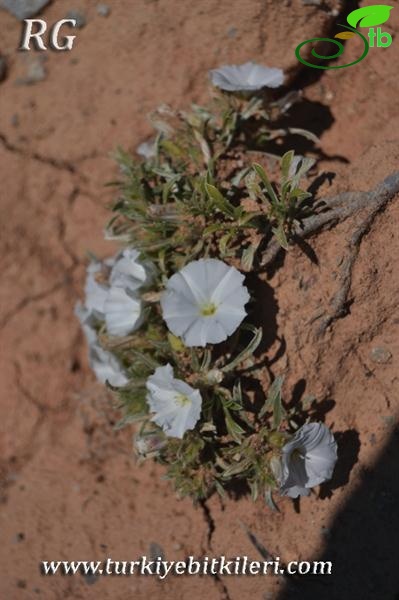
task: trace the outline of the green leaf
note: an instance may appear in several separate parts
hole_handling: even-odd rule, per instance
[[[283,249],[288,250],[289,246],[287,238],[282,223],[280,226],[276,228],[272,228],[272,231],[278,242]]]
[[[216,479],[214,481],[216,492],[223,498],[226,496],[226,493],[221,483]]]
[[[281,396],[282,392],[282,387],[284,380],[284,376],[278,376],[273,382],[270,387],[268,393],[265,403],[259,414],[259,417],[262,417],[266,412],[271,411],[273,414],[273,426],[276,430],[280,425],[282,420],[285,413],[282,404]]]
[[[160,143],[161,148],[169,155],[172,157],[177,158],[182,158],[184,157],[184,153],[183,149],[178,146],[177,144],[170,140],[163,139]]]
[[[162,200],[163,204],[166,204],[170,193],[175,184],[182,177],[179,175],[177,175],[173,177],[163,186],[162,195]]]
[[[275,192],[267,176],[265,171],[261,165],[257,163],[253,163],[253,167],[258,175],[265,186],[268,194],[271,200],[274,205],[278,205],[279,201]]]
[[[283,180],[287,179],[289,175],[290,166],[294,157],[294,152],[295,151],[291,150],[286,153],[285,153],[281,159],[281,169]]]
[[[219,249],[222,256],[226,255],[227,249],[228,249],[228,245],[232,238],[232,232],[230,232],[225,234],[220,238],[219,243]]]
[[[236,405],[238,405],[240,410],[242,407],[242,393],[241,384],[240,380],[237,380],[235,384],[234,384],[232,396],[233,396],[233,401],[234,401]]]
[[[256,245],[252,244],[246,248],[242,251],[241,260],[241,265],[243,270],[246,271],[251,271],[256,251],[259,245],[260,241]]]
[[[212,355],[211,351],[207,348],[206,348],[203,355],[202,360],[200,367],[200,371],[204,371],[208,370],[211,362],[212,356]]]
[[[389,18],[390,12],[393,7],[388,5],[372,5],[370,6],[366,6],[355,10],[350,13],[347,18],[347,22],[354,28],[358,26],[363,27],[373,27],[385,23]]]
[[[205,165],[208,165],[211,159],[211,151],[207,142],[200,132],[199,133],[198,129],[193,129],[193,134],[201,149]]]
[[[250,488],[251,494],[251,498],[254,502],[257,500],[259,492],[258,485],[257,481],[248,481],[248,484]]]
[[[228,432],[235,441],[239,443],[241,442],[241,437],[245,432],[240,425],[236,423],[227,407],[223,406],[223,411],[224,409],[226,427]]]
[[[234,207],[221,193],[216,187],[208,183],[205,183],[205,188],[209,198],[213,201],[214,205],[223,213],[231,217],[235,217]]]
[[[294,198],[300,201],[301,202],[308,198],[312,197],[312,194],[304,191],[299,188],[294,188],[296,189],[291,190],[289,196],[290,194],[290,198]]]
[[[278,507],[274,501],[272,493],[272,491],[270,488],[266,490],[264,494],[266,504],[275,512],[280,512]]]
[[[248,174],[250,170],[250,167],[244,167],[244,168],[237,172],[237,173],[231,180],[231,185],[235,187],[239,186],[243,178],[245,178]]]
[[[302,157],[300,161],[296,167],[296,172],[292,173],[291,178],[291,188],[293,189],[298,187],[300,181],[307,173],[312,167],[315,163],[315,159]]]
[[[313,133],[308,130],[302,128],[290,127],[289,126],[288,131],[289,133],[295,135],[299,135],[314,142],[315,143],[319,143],[320,139]]]
[[[256,328],[249,324],[244,324],[243,328],[247,329],[253,333],[253,337],[247,346],[237,357],[227,364],[221,369],[224,373],[232,370],[247,358],[253,354],[260,343],[262,339],[263,333],[262,328]]]
[[[220,230],[221,228],[221,227],[220,223],[213,223],[205,228],[203,231],[203,236],[207,236],[212,234]]]

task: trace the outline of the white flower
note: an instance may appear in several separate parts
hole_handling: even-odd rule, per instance
[[[108,285],[107,285],[109,270],[113,263],[113,259],[108,260],[103,262],[99,261],[92,261],[87,268],[87,274],[85,288],[85,306],[97,319],[104,319],[104,304],[108,291]]]
[[[123,368],[117,358],[112,353],[105,350],[96,342],[89,347],[89,358],[90,364],[98,380],[102,383],[109,382],[112,386],[119,387],[126,385],[128,379]]]
[[[167,436],[182,438],[186,431],[193,429],[199,418],[201,411],[202,399],[199,391],[191,387],[183,381],[174,378],[173,370],[171,365],[167,364],[166,366],[158,367],[153,375],[148,378],[147,383],[148,394],[147,399],[151,412],[155,413],[151,420],[161,427]]]
[[[273,88],[277,88],[283,84],[284,74],[282,70],[278,68],[271,68],[257,64],[253,62],[248,62],[241,65],[226,65],[210,71],[210,77],[213,85],[227,91],[253,91],[258,90],[264,87]]]
[[[294,498],[300,495],[308,495],[311,488],[331,478],[337,458],[337,444],[331,431],[322,423],[308,423],[301,427],[287,444],[282,448],[282,472],[280,482],[281,486],[280,493]]]
[[[79,320],[88,343],[89,349],[89,359],[90,365],[99,381],[104,384],[107,380],[112,385],[116,387],[124,385],[129,381],[123,368],[117,358],[111,353],[103,349],[98,342],[97,334],[92,324],[93,318],[89,310],[85,308],[78,302],[75,309],[75,313]]]
[[[146,159],[148,159],[152,158],[156,156],[156,148],[155,141],[152,139],[143,142],[137,147],[136,152],[141,156]]]
[[[171,332],[177,336],[182,337],[186,346],[204,346],[208,343],[218,343],[223,341],[235,331],[246,315],[244,307],[250,298],[247,289],[243,284],[244,276],[236,269],[217,259],[201,259],[187,264],[182,270],[172,276],[167,282],[166,289],[161,297],[161,305],[164,318]]]
[[[93,317],[90,310],[83,306],[81,302],[78,302],[75,307],[75,314],[79,321],[89,346],[97,341],[97,334],[93,326]]]
[[[140,256],[140,252],[136,249],[126,248],[117,259],[111,271],[109,282],[112,287],[121,287],[134,292],[139,288],[150,283],[152,275],[150,265],[146,264],[139,260]]]
[[[142,322],[142,312],[141,301],[131,292],[120,287],[111,287],[108,292],[104,305],[104,314],[107,330],[109,334],[117,336],[123,336],[129,334],[140,326]]]

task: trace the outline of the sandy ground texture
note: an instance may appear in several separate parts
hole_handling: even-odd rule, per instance
[[[203,507],[194,508],[189,500],[180,501],[162,478],[162,470],[148,462],[139,468],[132,457],[131,431],[114,432],[112,425],[118,417],[103,387],[96,383],[87,363],[85,345],[72,309],[82,291],[87,249],[105,256],[115,249],[101,238],[111,196],[103,184],[116,176],[110,154],[119,145],[133,149],[151,133],[146,114],[164,101],[180,108],[207,98],[207,70],[226,62],[254,61],[284,68],[293,87],[304,89],[305,102],[291,113],[296,126],[310,128],[321,137],[319,172],[329,174],[318,192],[321,197],[349,190],[369,190],[398,167],[399,81],[397,75],[398,39],[388,48],[373,48],[366,59],[352,68],[326,71],[299,69],[293,50],[300,41],[327,33],[342,3],[333,1],[213,0],[119,0],[109,3],[110,15],[102,16],[94,0],[51,2],[42,13],[49,24],[75,9],[86,16],[72,52],[17,52],[22,25],[6,11],[0,10],[0,54],[6,69],[0,86],[1,316],[1,411],[0,597],[5,600],[58,599],[182,599],[237,600],[250,597],[261,600],[310,599],[393,600],[399,598],[397,534],[399,527],[398,439],[399,341],[398,297],[399,203],[396,196],[364,226],[367,210],[308,240],[308,247],[294,249],[265,275],[262,313],[267,331],[268,367],[273,374],[287,373],[285,398],[295,403],[303,394],[315,396],[314,414],[337,432],[340,457],[333,481],[300,502],[279,500],[280,513],[272,513],[261,500],[254,504],[247,498],[210,499]],[[246,555],[255,560],[262,558],[247,530],[271,553],[284,560],[333,560],[335,573],[329,578],[288,580],[278,577],[172,577],[161,583],[150,577],[42,577],[39,560],[130,560],[161,552],[168,560],[190,556]],[[396,5],[383,29],[394,35],[399,29],[399,9]],[[348,295],[339,315],[333,312],[343,287]],[[353,255],[351,279],[345,279],[345,266]],[[353,233],[364,227],[353,254]],[[322,334],[319,326],[330,316],[331,323]],[[347,58],[356,58],[348,44]]]

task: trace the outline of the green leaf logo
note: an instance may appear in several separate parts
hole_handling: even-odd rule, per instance
[[[361,27],[371,27],[380,25],[386,22],[389,18],[392,6],[384,5],[372,5],[370,6],[366,6],[355,10],[350,13],[347,18],[347,22],[354,28],[359,25]]]

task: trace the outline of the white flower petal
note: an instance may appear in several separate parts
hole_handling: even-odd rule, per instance
[[[228,302],[235,303],[235,294],[240,293],[244,294],[246,298],[245,302],[249,301],[249,295],[245,287],[242,286],[245,278],[238,270],[231,266],[228,270],[223,269],[219,269],[217,275],[215,270],[215,284],[211,286],[215,289],[212,294],[212,300],[216,302]],[[224,263],[222,263],[222,264],[224,268]]]
[[[124,385],[129,381],[123,368],[116,357],[111,353],[105,350],[99,345],[96,331],[92,325],[93,317],[91,312],[80,303],[75,306],[75,313],[81,323],[82,328],[89,346],[89,359],[90,365],[99,381],[104,384],[107,380],[112,385],[116,387]]]
[[[106,284],[98,282],[98,278],[103,270],[105,263],[92,261],[87,268],[87,274],[85,288],[85,306],[97,319],[103,319],[104,313],[104,304],[108,291],[108,287]]]
[[[153,375],[148,378],[147,383],[148,394],[147,399],[151,412],[155,413],[151,420],[161,427],[168,436],[182,438],[185,432],[194,428],[200,416],[202,399],[199,391],[193,388],[183,381],[174,378],[172,366],[168,364],[162,367],[158,367]]]
[[[140,326],[142,322],[142,318],[141,301],[137,298],[122,288],[116,287],[111,287],[108,293],[104,306],[105,320],[108,333],[117,336],[123,336],[129,334]]]
[[[279,87],[283,84],[284,78],[284,74],[282,70],[277,68],[271,68],[257,64],[253,62],[248,62],[241,65],[225,65],[219,68],[210,71],[210,77],[213,85],[227,91],[254,91],[264,87],[275,88]]]
[[[282,494],[296,497],[298,490],[311,488],[331,478],[337,458],[337,445],[331,432],[323,423],[308,423],[299,429],[288,443],[282,448],[282,474],[280,482]]]
[[[97,335],[96,331],[93,326],[93,318],[91,312],[86,308],[79,302],[75,305],[75,314],[79,320],[84,334],[89,345],[95,343],[97,339]]]
[[[288,486],[281,488],[280,492],[282,496],[287,496],[294,499],[298,497],[299,496],[308,496],[310,493],[310,488],[303,487],[296,485],[292,485],[288,487]]]
[[[122,253],[115,263],[111,271],[110,278],[110,285],[113,287],[122,287],[131,291],[135,291],[142,286],[149,284],[152,275],[150,271],[150,266],[140,261],[140,252],[135,249],[127,248]]]
[[[161,298],[161,305],[164,318],[171,332],[182,338],[186,346],[204,346],[208,343],[220,343],[235,331],[246,315],[245,306],[249,299],[248,291],[243,284],[244,276],[234,268],[217,259],[201,259],[187,264],[182,270],[171,277]]]
[[[97,378],[101,383],[105,383],[107,381],[112,385],[116,387],[124,386],[129,381],[124,371],[124,370],[115,356],[102,348],[99,344],[93,344],[89,350],[89,358],[91,366]]]
[[[136,152],[141,156],[146,159],[148,159],[152,158],[156,156],[156,149],[155,140],[150,139],[152,140],[147,140],[139,144],[140,145],[136,148]]]

